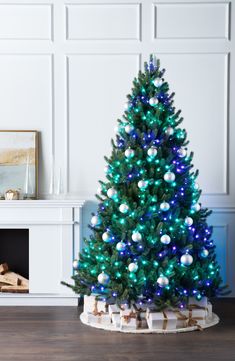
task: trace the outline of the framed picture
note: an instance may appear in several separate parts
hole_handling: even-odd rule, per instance
[[[7,194],[17,194],[17,199],[33,199],[37,198],[38,186],[38,132],[33,130],[0,130],[0,191],[2,198]],[[5,199],[11,199],[10,197]]]

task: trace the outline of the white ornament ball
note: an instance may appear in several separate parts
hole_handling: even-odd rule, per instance
[[[105,273],[103,272],[99,274],[97,280],[98,278],[98,282],[103,285],[107,285],[109,283],[110,279],[110,277]]]
[[[138,268],[138,265],[135,263],[130,263],[128,267],[129,271],[132,272],[137,272]]]
[[[190,217],[186,217],[185,219],[185,223],[187,226],[191,226],[193,223],[193,219]]]
[[[78,269],[79,263],[79,262],[76,258],[73,262],[73,267],[74,269]]]
[[[163,201],[160,205],[160,209],[163,211],[168,211],[170,208],[170,204],[164,201],[164,203]]]
[[[109,232],[104,232],[102,235],[102,237],[103,241],[107,243],[111,242],[112,238]]]
[[[174,133],[174,129],[172,127],[168,127],[165,132],[168,136],[172,136]]]
[[[125,131],[128,135],[129,134],[134,130],[134,126],[130,124],[127,124],[125,127]]]
[[[119,211],[122,213],[127,213],[129,209],[128,205],[124,204],[121,204],[119,207]]]
[[[142,237],[141,233],[137,232],[133,232],[132,236],[132,240],[135,242],[137,242],[141,241]]]
[[[148,184],[147,181],[141,180],[138,182],[138,188],[142,189],[146,188]]]
[[[129,148],[125,150],[125,155],[127,158],[131,158],[134,157],[135,153],[135,151],[133,149]]]
[[[192,264],[193,262],[193,257],[189,254],[183,254],[180,259],[181,264],[185,265],[183,266],[188,266]]]
[[[121,241],[117,243],[116,246],[117,251],[121,251],[120,252],[125,250],[126,246],[127,245],[123,242]]]
[[[177,152],[179,157],[182,158],[186,156],[187,154],[187,153],[186,149],[185,149],[181,147],[180,150],[179,148]]]
[[[199,190],[200,188],[199,184],[195,182],[194,184],[194,188],[195,190]]]
[[[198,203],[196,203],[192,205],[191,208],[193,210],[196,212],[198,212],[201,208],[200,204]]]
[[[157,148],[153,146],[149,148],[147,152],[148,156],[153,157],[155,157],[157,154]]]
[[[204,248],[200,253],[200,256],[203,258],[207,258],[209,254],[209,251],[208,250]]]
[[[152,106],[156,106],[158,103],[158,99],[153,97],[149,99],[149,104]]]
[[[164,245],[168,245],[171,241],[171,239],[169,235],[165,234],[163,235],[162,235],[160,239],[161,243],[166,244]]]
[[[153,83],[155,87],[159,87],[163,84],[163,80],[161,78],[158,78],[154,79]]]
[[[95,226],[100,224],[100,218],[97,216],[93,216],[91,219],[91,223],[94,227]]]
[[[110,198],[114,198],[117,194],[117,190],[116,192],[115,188],[109,188],[107,192],[107,196]]]
[[[104,168],[104,172],[107,174],[108,173],[110,169],[108,165],[107,164]]]
[[[169,285],[169,280],[168,278],[164,276],[160,276],[157,280],[158,285],[161,287],[165,287]]]
[[[164,174],[164,179],[167,183],[171,183],[175,181],[175,174],[172,172],[169,171]]]

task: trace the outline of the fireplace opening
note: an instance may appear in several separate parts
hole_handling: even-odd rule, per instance
[[[15,293],[20,292],[24,293],[28,292],[29,268],[29,229],[0,229],[0,292],[13,292]]]

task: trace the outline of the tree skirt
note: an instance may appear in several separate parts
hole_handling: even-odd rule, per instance
[[[87,319],[86,314],[84,311],[80,316],[80,318],[81,322],[89,326],[100,329],[111,331],[121,332],[126,333],[145,334],[149,333],[168,334],[186,332],[188,332],[198,330],[197,326],[188,327],[184,328],[179,328],[171,330],[153,329],[134,329],[132,330],[128,329],[123,329],[115,327],[113,324],[107,325],[95,322],[88,322]],[[204,329],[211,327],[219,323],[219,317],[214,313],[212,313],[212,317],[206,319],[206,323],[205,325],[201,325],[201,328]]]

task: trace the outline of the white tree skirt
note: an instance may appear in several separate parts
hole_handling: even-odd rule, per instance
[[[81,322],[89,326],[96,328],[110,331],[114,331],[126,333],[142,333],[140,334],[146,333],[150,333],[167,334],[174,333],[187,332],[194,331],[198,329],[197,326],[188,327],[184,328],[180,328],[172,330],[152,329],[139,329],[127,330],[115,327],[113,324],[107,325],[102,325],[101,323],[89,322],[87,320],[86,314],[83,312],[80,316],[80,318]],[[201,326],[203,329],[211,327],[219,323],[219,317],[214,313],[212,313],[212,317],[206,319],[206,324]]]

